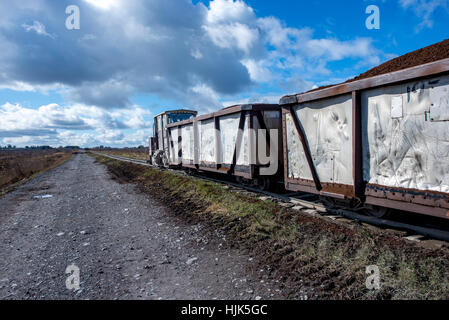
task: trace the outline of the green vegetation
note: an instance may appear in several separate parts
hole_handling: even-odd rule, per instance
[[[148,160],[149,158],[148,152],[148,148],[140,147],[139,148],[135,148],[113,149],[106,150],[102,149],[98,150],[95,151],[101,152],[108,155],[112,155],[125,157],[133,159],[142,160]]]

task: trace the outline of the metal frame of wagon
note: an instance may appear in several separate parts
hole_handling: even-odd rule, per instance
[[[179,130],[182,126],[193,124],[194,128],[199,121],[214,119],[214,127],[216,135],[215,140],[215,150],[220,150],[219,139],[220,127],[219,118],[223,116],[240,113],[239,126],[236,142],[234,149],[233,160],[231,164],[219,164],[218,160],[214,163],[202,162],[196,161],[197,164],[184,163],[181,156],[181,163],[176,165],[184,167],[198,170],[232,175],[251,180],[257,178],[259,174],[258,170],[260,166],[255,164],[243,165],[237,165],[237,150],[241,149],[243,129],[246,124],[248,129],[254,129],[254,116],[258,119],[259,124],[262,129],[266,129],[266,127],[262,112],[267,111],[275,111],[280,112],[279,105],[275,104],[243,104],[229,107],[210,114],[202,115],[195,118],[174,123],[167,125],[170,138],[170,132],[176,128]],[[194,153],[196,158],[198,148],[197,143],[197,139],[194,139]],[[173,149],[173,144],[170,140],[170,149]],[[249,115],[249,121],[246,121],[247,115]],[[216,157],[218,157],[219,152],[216,151]],[[180,139],[177,144],[181,143]],[[249,148],[251,153],[252,148]]]
[[[284,161],[284,172],[285,186],[287,190],[308,192],[341,199],[357,199],[368,204],[419,213],[438,217],[449,218],[449,194],[438,192],[389,187],[367,184],[363,179],[362,148],[362,117],[361,94],[363,90],[403,83],[412,80],[432,77],[449,73],[449,58],[437,61],[364,79],[344,83],[314,91],[293,95],[286,96],[280,99],[282,110]],[[319,180],[307,141],[298,119],[293,109],[294,105],[337,96],[352,93],[352,115],[353,127],[352,138],[353,185],[347,185],[328,183],[322,184]],[[311,173],[314,181],[288,177],[287,139],[286,134],[286,114],[291,116],[301,141]]]

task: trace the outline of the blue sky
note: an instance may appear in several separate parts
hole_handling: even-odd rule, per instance
[[[250,0],[243,1],[225,0],[204,1],[176,0],[26,0],[18,2],[2,1],[0,5],[0,145],[12,144],[18,146],[33,145],[130,146],[144,145],[152,130],[152,117],[163,110],[181,107],[198,110],[204,114],[236,103],[259,102],[277,103],[281,96],[304,91],[314,87],[343,81],[392,58],[448,38],[449,0],[371,0],[324,1]],[[80,11],[80,30],[69,30],[64,26],[68,15],[65,11],[68,5],[77,5]],[[368,30],[364,24],[368,16],[365,11],[369,5],[377,5],[380,11],[380,30]]]

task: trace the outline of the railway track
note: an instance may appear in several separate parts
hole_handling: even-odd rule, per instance
[[[167,170],[179,174],[193,176],[197,178],[222,184],[230,191],[249,195],[264,200],[272,201],[283,207],[287,207],[300,213],[329,221],[333,223],[346,225],[357,224],[362,224],[368,228],[389,232],[394,236],[402,238],[407,241],[414,242],[424,247],[438,249],[444,246],[449,248],[449,231],[435,227],[422,226],[401,221],[383,219],[365,215],[360,213],[355,210],[350,210],[339,207],[332,207],[324,204],[319,199],[307,200],[313,196],[303,193],[278,193],[260,190],[252,187],[243,185],[230,181],[212,178],[199,173],[188,174],[185,170],[172,169],[162,169],[148,163],[144,160],[135,159],[119,156],[90,151],[91,153],[117,160],[163,170]]]

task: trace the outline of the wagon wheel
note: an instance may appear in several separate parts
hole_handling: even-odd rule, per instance
[[[259,177],[256,181],[257,188],[264,191],[268,191],[269,190],[271,185],[270,180],[269,178],[265,177]]]
[[[157,150],[154,155],[152,161],[155,165],[160,166],[167,166],[168,164],[168,160],[165,155],[164,151],[160,150]]]
[[[392,210],[389,208],[372,205],[367,205],[365,208],[365,212],[370,216],[377,218],[388,218],[391,214]]]

